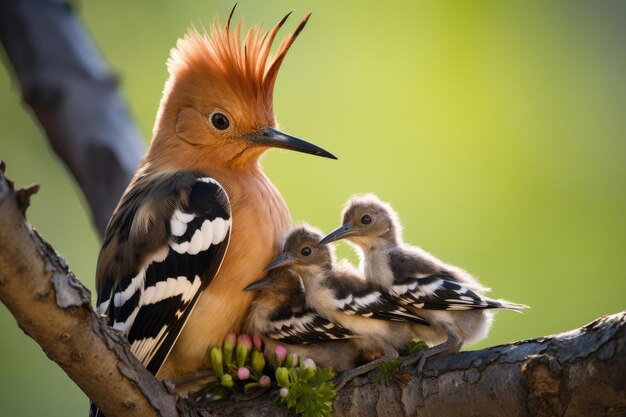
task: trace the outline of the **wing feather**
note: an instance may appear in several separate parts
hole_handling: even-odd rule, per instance
[[[339,291],[336,291],[334,301],[335,307],[348,314],[359,315],[369,318],[402,322],[410,322],[425,325],[430,325],[427,321],[410,311],[387,294],[375,289],[368,288],[355,292],[342,292],[343,298],[339,298]]]
[[[158,184],[142,184],[142,189],[126,193],[136,199],[143,199],[142,203],[128,202],[126,211],[123,200],[118,217],[136,216],[145,208],[140,204],[164,207],[154,215],[154,225],[164,222],[166,232],[162,235],[160,243],[153,241],[160,236],[138,236],[153,247],[151,256],[142,256],[140,245],[133,241],[132,234],[112,227],[106,235],[117,233],[126,237],[122,243],[113,236],[107,236],[105,242],[116,242],[118,253],[138,252],[136,256],[125,257],[133,260],[135,266],[119,265],[99,265],[99,269],[109,277],[99,294],[98,311],[109,316],[112,326],[125,334],[131,345],[131,350],[150,372],[156,374],[166,359],[191,313],[202,290],[208,286],[219,270],[228,246],[231,226],[230,205],[225,190],[214,180],[195,173],[188,173],[187,177],[179,175],[170,179],[171,184],[163,184],[163,177]],[[113,217],[112,224],[132,227],[134,219],[118,218]],[[121,270],[137,271],[122,277],[116,277],[114,271]],[[115,287],[108,284],[112,279],[116,282]]]
[[[503,300],[495,300],[481,296],[467,286],[451,279],[446,275],[432,275],[421,278],[410,278],[400,284],[394,285],[389,294],[404,305],[419,308],[441,310],[462,310],[502,308],[514,310],[520,310],[528,306],[513,303]]]
[[[307,345],[335,340],[348,339],[358,337],[349,330],[339,324],[331,322],[315,313],[314,311],[306,309],[301,311],[292,311],[288,317],[272,317],[270,318],[266,336],[277,341],[289,344],[298,344]]]

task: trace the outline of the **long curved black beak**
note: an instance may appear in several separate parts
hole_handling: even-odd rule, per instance
[[[268,271],[284,266],[294,264],[296,261],[294,257],[289,253],[283,253],[283,254],[274,259],[273,261],[264,268],[264,271]]]
[[[334,230],[322,239],[317,245],[325,245],[331,242],[352,236],[356,233],[356,229],[353,224],[349,223],[342,225]]]
[[[338,159],[336,156],[318,146],[306,141],[293,136],[288,135],[278,130],[271,127],[266,127],[263,133],[243,135],[245,138],[259,145],[286,149],[314,155],[334,159]]]
[[[262,290],[266,287],[271,284],[273,279],[273,275],[269,275],[252,283],[245,287],[243,291],[257,291]]]

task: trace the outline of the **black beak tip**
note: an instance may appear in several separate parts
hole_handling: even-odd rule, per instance
[[[310,154],[314,156],[322,157],[335,160],[339,160],[336,156],[323,148],[313,144],[306,142],[302,141],[304,146],[303,148],[295,149],[299,151]]]
[[[279,267],[283,265],[277,262],[279,261],[275,260],[271,262],[271,263],[264,267],[263,272],[267,272],[266,273],[278,268]]]
[[[329,158],[329,159],[338,160],[338,157],[337,157],[329,152],[325,151],[325,153],[321,153],[317,155],[319,156]]]
[[[333,231],[324,237],[318,244],[318,246],[325,245],[329,243],[337,241],[345,238],[352,234],[352,226],[348,224],[344,224]]]
[[[272,277],[273,276],[270,275],[266,276],[266,277],[251,283],[244,288],[243,291],[247,292],[256,291],[260,291],[267,287],[269,284],[270,286],[272,281]]]
[[[338,158],[334,155],[326,150],[314,144],[282,132],[272,127],[268,126],[263,133],[259,134],[258,133],[245,135],[246,138],[256,143],[266,146],[286,149],[309,154],[316,156],[337,160]]]
[[[327,236],[320,240],[317,246],[323,246],[331,242],[332,242],[331,236]]]

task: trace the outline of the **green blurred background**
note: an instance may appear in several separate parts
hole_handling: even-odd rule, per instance
[[[563,331],[585,324],[600,315],[621,311],[626,305],[626,33],[626,2],[418,2],[304,1],[257,2],[240,0],[237,16],[245,15],[247,24],[262,22],[268,27],[290,10],[296,10],[288,29],[311,8],[315,14],[292,49],[279,76],[275,94],[275,111],[285,131],[311,140],[341,157],[338,162],[280,151],[270,152],[262,163],[289,203],[294,219],[309,222],[327,231],[338,225],[340,207],[351,193],[372,191],[393,204],[404,223],[406,240],[474,273],[498,296],[533,306],[525,315],[500,312],[489,337],[475,348]],[[113,68],[121,76],[123,92],[142,133],[149,138],[166,74],[165,61],[172,46],[190,23],[210,23],[216,10],[226,17],[233,1],[89,1],[80,2],[77,9]],[[5,68],[0,69],[0,158],[7,161],[9,175],[19,186],[37,182],[42,186],[29,212],[29,219],[66,259],[80,279],[92,290],[99,244],[79,190],[61,163],[55,158],[29,112],[24,108]],[[0,307],[0,415],[5,416],[86,416],[88,400],[46,355],[20,331],[6,309]],[[355,259],[350,249],[340,244],[339,254]]]

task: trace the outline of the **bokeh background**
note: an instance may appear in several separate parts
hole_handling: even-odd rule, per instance
[[[296,9],[288,30],[311,8],[315,14],[287,57],[276,86],[275,107],[282,129],[325,147],[341,158],[336,162],[283,151],[271,151],[262,163],[290,205],[294,219],[315,224],[327,232],[339,224],[339,209],[350,194],[372,191],[395,206],[404,222],[406,240],[472,272],[494,290],[492,295],[533,306],[525,315],[501,312],[488,338],[473,348],[559,332],[583,325],[598,316],[623,310],[626,300],[626,2],[433,2],[289,1],[257,2],[240,0],[237,15],[270,26],[289,10]],[[77,3],[79,14],[122,81],[123,92],[142,133],[149,138],[166,74],[165,61],[171,48],[190,23],[209,25],[216,11],[227,17],[233,1],[88,1]],[[6,69],[0,67],[0,157],[8,163],[8,174],[20,185],[38,182],[42,187],[29,212],[29,219],[67,260],[80,279],[92,290],[99,244],[80,191],[62,164],[54,157],[40,130],[22,103]],[[0,308],[0,414],[4,416],[76,416],[87,414],[87,399],[17,326],[5,308]],[[355,259],[350,249],[340,244],[339,254]]]

